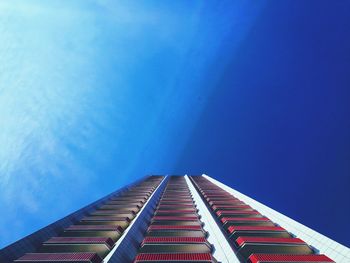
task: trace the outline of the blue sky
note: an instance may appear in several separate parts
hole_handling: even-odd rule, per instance
[[[350,65],[348,3],[340,1],[330,7],[325,1],[284,1],[280,3],[249,1],[124,1],[95,0],[59,1],[11,1],[0,2],[0,210],[8,212],[0,218],[0,247],[4,246],[146,174],[153,173],[206,173],[341,242],[350,245],[344,230],[348,216],[349,184],[349,111],[348,70]]]

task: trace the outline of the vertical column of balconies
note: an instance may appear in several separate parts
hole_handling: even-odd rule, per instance
[[[78,222],[65,229],[59,236],[50,238],[41,245],[36,253],[28,253],[14,262],[28,262],[32,263],[37,262],[77,262],[81,263],[85,262],[96,263],[100,263],[103,259],[112,249],[117,241],[145,203],[152,193],[163,180],[163,176],[150,176],[145,180],[138,184],[129,188],[121,194],[110,198],[107,202],[83,218]]]
[[[315,254],[313,249],[301,239],[293,237],[293,235],[267,218],[251,207],[213,183],[201,176],[192,176],[191,179],[194,184],[219,224],[236,252],[239,259],[243,262],[257,263],[278,262],[334,262],[324,255],[319,255]]]
[[[206,238],[206,234],[203,228],[190,192],[185,180],[184,176],[172,176],[169,180],[162,196],[160,200],[145,237],[141,244],[139,252],[133,263],[160,262],[158,263],[181,262],[216,262],[212,255],[212,248]]]

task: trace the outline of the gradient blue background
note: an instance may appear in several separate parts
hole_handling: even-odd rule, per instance
[[[192,174],[205,173],[336,240],[349,246],[350,126],[350,34],[350,1],[136,1],[82,0],[70,1],[9,0],[0,2],[0,146],[0,248],[146,174]]]

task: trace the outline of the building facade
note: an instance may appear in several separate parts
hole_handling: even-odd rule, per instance
[[[198,176],[165,176],[154,175],[148,176],[113,193],[38,231],[0,250],[0,262],[49,262],[94,263],[109,262],[136,263],[159,262],[163,263],[182,262],[216,263],[247,262],[253,263],[280,262],[350,262],[350,249],[320,234],[206,175]]]

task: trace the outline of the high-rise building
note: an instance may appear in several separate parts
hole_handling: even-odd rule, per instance
[[[320,234],[206,175],[198,176],[163,176],[154,175],[148,176],[113,193],[30,235],[0,250],[0,262],[46,262],[97,263],[106,262],[139,263],[158,262],[162,263],[188,262],[209,263],[248,262],[252,263],[283,262],[350,262],[350,249]]]

